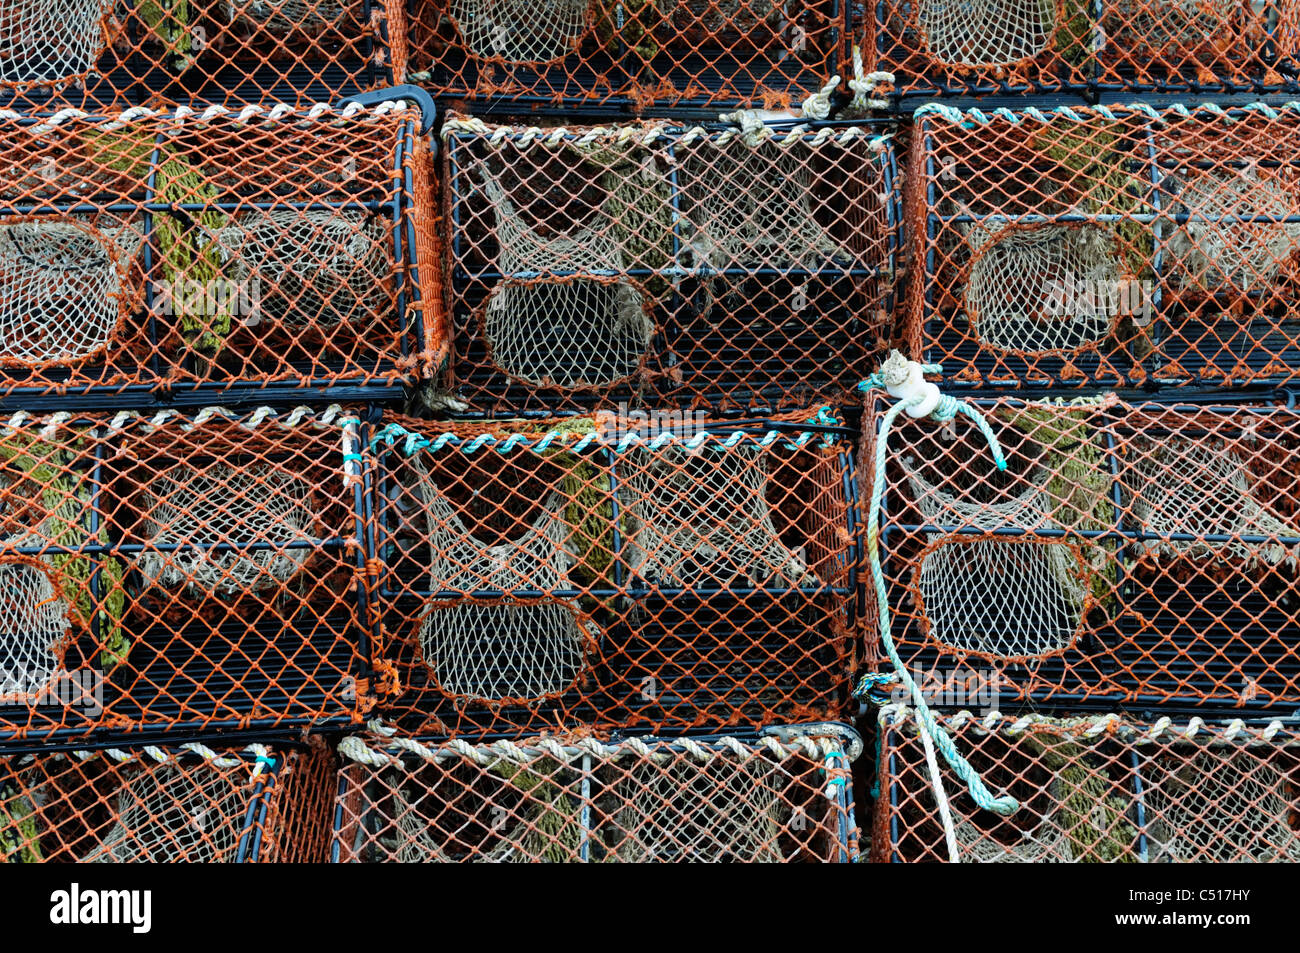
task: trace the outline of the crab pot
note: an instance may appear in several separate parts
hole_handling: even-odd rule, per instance
[[[745,106],[776,109],[796,107],[839,72],[845,28],[845,7],[839,3],[807,0],[781,6],[768,0],[692,0],[683,4],[609,3],[604,0],[564,0],[538,8],[515,0],[414,0],[410,8],[409,78],[416,78],[436,95],[469,99],[477,109],[497,111],[559,104],[637,110],[650,107],[702,107]]]
[[[143,404],[166,397],[188,403],[322,393],[390,393],[431,359],[437,315],[425,320],[417,263],[432,260],[432,201],[423,201],[431,160],[417,109],[390,104],[367,109],[260,112],[242,119],[232,113],[177,115],[0,120],[0,149],[14,159],[0,175],[0,399],[27,409],[66,401]],[[429,301],[442,300],[435,271],[427,268]]]
[[[548,739],[447,748],[403,738],[400,747],[384,736],[352,737],[342,743],[331,855],[334,862],[849,862],[859,859],[849,763],[861,746],[855,737],[831,733],[810,736],[801,730],[848,731],[843,726],[824,724],[779,729],[779,735],[628,740],[614,744]]]
[[[288,416],[207,411],[195,416],[12,418],[0,438],[0,498],[4,528],[0,567],[12,597],[0,645],[6,679],[0,697],[0,738],[83,738],[97,733],[350,723],[365,692],[367,636],[359,616],[360,568],[346,544],[356,537],[355,491],[343,474],[344,429],[336,408],[317,416],[301,408]]]
[[[335,771],[326,752],[257,745],[215,752],[197,743],[177,746],[7,755],[0,759],[0,863],[76,862],[105,863],[199,862],[208,863],[289,862],[320,859],[328,836],[328,784]]]
[[[1062,720],[1044,717],[975,716],[965,712],[940,717],[939,722],[992,791],[1009,793],[1021,806],[1005,818],[979,808],[947,765],[940,768],[951,811],[958,859],[964,863],[1084,863],[1295,862],[1300,859],[1300,832],[1296,825],[1300,772],[1300,743],[1291,727],[1216,723],[1169,724],[1169,718],[1153,724],[1111,716]],[[945,834],[913,713],[891,707],[881,711],[881,747],[878,768],[879,789],[872,841],[873,862],[948,861]]]
[[[379,0],[193,0],[187,4],[150,4],[109,0],[2,0],[0,13],[4,36],[0,43],[0,101],[14,109],[35,110],[124,108],[163,100],[182,103],[240,105],[251,102],[327,100],[392,84],[389,16],[402,29],[400,4]]]
[[[859,35],[868,70],[894,73],[897,97],[1129,92],[1184,93],[1252,93],[1293,91],[1297,31],[1300,8],[1293,0],[1262,4],[1241,0],[1112,0],[1084,3],[1074,0],[979,0],[975,4],[943,0],[886,0],[866,16]]]
[[[1290,107],[1205,108],[1116,106],[989,114],[940,108],[921,109],[911,159],[909,218],[918,279],[910,284],[902,331],[911,348],[942,366],[954,386],[1034,387],[1236,385],[1288,382],[1300,372],[1300,322],[1294,305],[1300,246],[1300,194],[1292,156],[1300,138],[1300,113]]]
[[[453,116],[444,124],[447,242],[456,307],[453,319],[455,344],[445,386],[474,413],[491,416],[571,410],[638,400],[719,408],[788,407],[845,397],[875,361],[891,294],[900,215],[893,142],[888,125],[869,122],[784,128],[764,127],[752,134],[677,127],[661,121],[606,127],[527,128]]]
[[[441,424],[388,415],[373,440],[373,539],[384,658],[396,666],[403,693],[392,702],[392,717],[418,733],[467,735],[539,729],[555,721],[610,726],[690,726],[828,716],[844,704],[850,649],[848,614],[855,590],[853,467],[842,431],[798,428],[806,411],[764,429],[701,421],[697,440],[626,440],[605,418]]]
[[[1300,486],[1291,463],[1300,444],[1300,417],[1289,405],[1129,403],[1111,397],[1077,404],[977,401],[1007,457],[1008,469],[999,473],[975,428],[909,423],[892,432],[880,512],[882,549],[893,639],[907,668],[938,705],[992,703],[1057,704],[1079,709],[1135,704],[1254,709],[1293,705],[1300,699],[1300,667],[1292,647],[1300,633],[1296,572],[1300,541]],[[887,668],[876,622],[874,588],[868,587],[868,655]],[[871,400],[863,427],[875,435],[887,402]],[[873,468],[878,436],[869,436],[863,449],[866,470]]]

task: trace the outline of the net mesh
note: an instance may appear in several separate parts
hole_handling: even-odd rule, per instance
[[[447,695],[495,703],[507,701],[532,701],[564,693],[586,672],[586,656],[595,637],[587,629],[590,623],[580,618],[573,608],[557,602],[538,602],[522,605],[460,604],[432,607],[424,618],[419,630],[420,649],[439,689]]]
[[[614,419],[577,417],[522,421],[435,423],[389,413],[377,431],[373,500],[385,658],[393,661],[401,687],[388,716],[407,731],[445,735],[538,731],[556,723],[618,727],[731,723],[752,725],[757,717],[801,720],[841,709],[847,671],[847,611],[853,589],[847,447],[813,438],[796,444],[801,413],[778,418],[795,427],[793,438],[705,419],[692,424],[692,451],[677,439],[628,442]]]
[[[221,104],[233,107],[281,99],[306,104],[394,85],[394,61],[405,58],[406,22],[402,4],[375,0],[155,0],[116,3],[110,0],[6,0],[0,8],[0,89],[13,93],[18,109],[50,111],[73,107],[87,112],[175,104]]]
[[[338,776],[330,755],[322,749],[204,750],[204,757],[181,748],[124,746],[115,749],[0,757],[0,863],[73,862],[287,862],[324,859],[333,780]]]
[[[217,237],[231,261],[231,271],[239,282],[247,282],[254,276],[267,284],[270,293],[259,297],[259,317],[300,327],[310,326],[333,327],[358,320],[384,307],[385,287],[391,280],[392,264],[387,253],[384,232],[368,215],[354,211],[304,210],[275,210],[243,214]]]
[[[1293,828],[1295,791],[1282,773],[1256,755],[1213,749],[1175,760],[1168,775],[1147,794],[1147,803],[1158,821],[1150,826],[1155,862],[1300,862],[1300,837]]]
[[[1284,223],[1295,203],[1289,188],[1275,178],[1248,167],[1230,174],[1219,170],[1190,175],[1183,181],[1170,183],[1177,203],[1170,211],[1181,223],[1168,240],[1171,263],[1182,283],[1210,290],[1226,287],[1241,292],[1248,292],[1274,284],[1291,254],[1300,244],[1300,225]]]
[[[444,386],[476,411],[499,417],[616,405],[793,408],[816,400],[839,401],[872,368],[893,287],[897,190],[891,138],[875,124],[846,124],[817,129],[716,131],[649,121],[608,126],[524,127],[453,115],[444,124],[454,354]]]
[[[234,593],[277,587],[301,572],[312,552],[309,544],[317,541],[310,533],[314,519],[311,488],[295,475],[273,466],[253,463],[239,469],[219,463],[200,471],[182,462],[159,476],[147,500],[147,547],[136,564],[150,583],[167,587],[186,586],[209,592]],[[211,549],[239,536],[253,536],[267,548],[248,551],[215,551]]]
[[[909,449],[889,456],[880,522],[893,639],[908,670],[985,672],[1006,703],[1117,704],[1140,697],[1192,705],[1261,708],[1300,698],[1300,670],[1290,646],[1300,623],[1293,597],[1300,537],[1300,484],[1288,462],[1296,452],[1300,430],[1295,411],[1280,404],[1193,405],[1159,401],[1128,403],[1112,396],[1071,403],[986,398],[975,401],[1006,455],[1007,470],[999,470],[975,429],[896,422],[890,445]],[[861,470],[871,473],[876,451],[875,432],[890,404],[873,396],[865,415]],[[871,612],[867,612],[869,656],[885,664]]]
[[[643,109],[650,107],[747,105],[776,109],[793,107],[822,87],[837,70],[846,21],[844,9],[819,2],[776,3],[771,0],[656,0],[618,5],[602,0],[549,0],[530,7],[517,0],[420,0],[410,5],[409,74],[437,96],[465,99],[498,109],[503,102],[541,102]]]
[[[213,724],[348,724],[370,697],[364,674],[358,593],[363,571],[348,548],[357,531],[354,488],[344,479],[339,411],[277,413],[266,407],[247,415],[213,408],[190,415],[173,411],[149,418],[129,413],[12,417],[0,438],[0,581],[9,597],[0,614],[0,663],[5,666],[6,703],[0,706],[0,740],[86,737],[107,730],[197,731]],[[48,694],[34,675],[57,672]],[[22,675],[28,689],[14,692],[10,679]]]
[[[574,51],[578,42],[591,25],[590,0],[546,0],[540,5],[511,0],[453,0],[450,11],[464,45],[475,56],[517,64],[544,63],[559,59]]]
[[[0,609],[0,697],[9,700],[29,694],[24,688],[32,685],[45,686],[62,666],[70,629],[69,608],[49,569],[29,559],[0,557],[0,591],[5,597]]]
[[[904,96],[1082,92],[1099,87],[1104,91],[1235,92],[1285,90],[1292,84],[1282,68],[1294,58],[1298,9],[1293,2],[1253,3],[1248,0],[1101,0],[1095,4],[1060,0],[976,0],[964,3],[947,0],[887,0],[851,25],[866,56],[865,69],[893,74],[893,91]]]
[[[1252,492],[1254,477],[1240,455],[1226,444],[1169,436],[1158,442],[1134,438],[1141,455],[1124,474],[1122,488],[1128,505],[1142,530],[1162,539],[1134,547],[1140,551],[1148,548],[1158,553],[1206,558],[1233,558],[1277,563],[1294,556],[1291,547],[1267,542],[1271,539],[1300,537],[1300,531],[1266,507]],[[1229,537],[1229,539],[1198,543],[1196,537]],[[1264,541],[1245,541],[1238,537],[1264,537]],[[1192,538],[1167,539],[1171,536]]]
[[[1078,388],[1282,383],[1297,376],[1300,329],[1293,304],[1300,267],[1300,189],[1285,156],[1300,143],[1300,112],[1290,108],[1260,112],[1115,106],[1045,113],[1037,110],[986,115],[944,108],[922,112],[914,138],[904,214],[918,280],[908,282],[900,336],[914,352],[942,365],[949,380],[962,386]]]
[[[196,776],[168,764],[143,773],[128,783],[118,795],[114,809],[117,822],[105,835],[99,848],[85,857],[84,862],[117,863],[231,862],[240,837],[246,794],[219,775]]]
[[[456,752],[423,747],[420,755],[393,750],[373,764],[344,762],[335,827],[335,848],[341,861],[388,862],[708,862],[849,861],[857,857],[857,836],[846,760],[836,739],[808,739],[796,746],[775,745],[746,738],[728,738],[719,742],[587,744],[519,740],[509,744],[469,746]],[[385,750],[382,738],[369,738],[372,751]],[[847,783],[828,787],[831,774]]]
[[[1076,638],[1082,624],[1086,590],[1086,566],[1068,544],[1023,538],[931,533],[919,564],[915,584],[930,638],[947,647],[966,652],[1008,658],[1043,656],[1066,649]],[[932,485],[905,460],[908,485],[928,524],[948,523],[988,531],[1014,527],[1054,528],[1047,515],[1052,508],[1049,494],[1031,484],[1015,499],[990,503],[963,500]]]
[[[112,0],[6,0],[0,8],[0,89],[7,87],[20,89],[55,81],[63,81],[86,76],[97,62],[108,40],[107,15],[112,9]]]
[[[128,264],[135,251],[128,232],[122,238],[132,247],[129,253],[118,247],[118,238],[74,221],[32,222],[0,225],[0,363],[34,366],[61,365],[85,360],[103,353],[115,338],[132,304]]]
[[[976,718],[966,715],[941,715],[941,723],[992,788],[1013,794],[1022,807],[1006,818],[979,809],[945,765],[960,860],[970,863],[1043,863],[1294,862],[1300,854],[1296,825],[1298,760],[1295,733],[1215,722],[1187,725],[1147,724],[1112,715],[1063,720],[1037,716]],[[873,859],[908,862],[947,860],[943,831],[913,715],[891,709],[882,713],[882,755],[878,763],[881,792],[874,818]]]
[[[1077,293],[1079,288],[1115,288],[1121,272],[1110,237],[1104,229],[1092,227],[1045,226],[1007,229],[994,237],[981,228],[971,228],[967,236],[973,252],[962,300],[976,339],[984,346],[1008,352],[1067,353],[1098,343],[1110,333],[1114,319],[1097,308],[1088,307],[1088,298]]]
[[[628,477],[622,492],[623,512],[633,528],[627,541],[629,570],[639,577],[664,587],[749,585],[816,586],[818,582],[799,555],[784,544],[775,529],[768,497],[770,481],[766,457],[756,447],[691,449],[671,445],[655,453],[634,449],[628,455]]]
[[[1057,0],[981,0],[975,3],[956,3],[951,0],[923,0],[917,6],[917,18],[926,51],[937,63],[946,66],[987,67],[1009,66],[1033,57],[1044,51],[1055,36],[1059,11]]]
[[[548,281],[522,281],[509,276],[490,293],[483,321],[483,333],[494,360],[505,373],[534,385],[570,388],[597,387],[626,379],[639,370],[654,329],[640,293],[631,282],[580,276]],[[505,275],[571,273],[581,276],[623,272],[624,265],[619,248],[609,237],[586,227],[568,234],[544,238],[526,224],[498,184],[488,178],[483,185],[495,210],[500,271]]]
[[[430,189],[428,139],[414,134],[419,112],[413,109],[337,111],[323,106],[314,112],[261,107],[257,113],[133,113],[126,118],[62,113],[59,121],[42,124],[0,115],[0,151],[9,157],[0,177],[0,364],[21,369],[0,379],[0,396],[23,391],[81,395],[113,390],[166,391],[194,402],[193,390],[222,391],[228,400],[281,384],[322,389],[336,383],[388,388],[440,358],[442,293],[432,256],[434,203],[415,196]]]

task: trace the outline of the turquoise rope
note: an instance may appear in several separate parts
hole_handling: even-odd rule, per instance
[[[866,542],[879,613],[880,639],[898,677],[908,689],[918,720],[948,764],[964,783],[978,806],[1004,816],[1016,813],[1020,803],[1008,795],[995,798],[974,769],[958,751],[947,733],[935,720],[922,692],[910,675],[895,646],[891,631],[892,622],[879,548],[880,521],[879,516],[883,500],[889,433],[896,419],[917,399],[895,403],[884,416],[877,437],[875,466]],[[930,417],[943,424],[962,414],[975,423],[987,442],[999,470],[1006,470],[1007,464],[997,439],[984,416],[973,406],[944,394]],[[876,374],[858,385],[863,393],[885,386]],[[929,365],[922,368],[928,373],[938,372],[937,366]]]
[[[693,451],[707,443],[727,451],[741,444],[767,447],[779,441],[791,449],[800,449],[818,439],[826,446],[834,445],[837,435],[806,431],[795,434],[771,430],[761,435],[737,430],[725,436],[719,432],[702,432],[688,438],[668,431],[660,432],[651,439],[634,432],[628,433],[616,444],[611,445],[596,433],[586,433],[570,444],[573,433],[550,431],[540,436],[514,433],[500,437],[493,434],[481,434],[469,440],[445,431],[431,439],[409,431],[397,424],[387,424],[370,439],[372,452],[383,446],[398,448],[408,457],[427,449],[437,453],[449,445],[470,456],[485,446],[505,454],[517,449],[531,449],[541,454],[557,441],[578,454],[593,445],[610,446],[618,453],[625,453],[638,445],[657,451],[672,443],[679,443]],[[819,426],[838,427],[844,423],[828,406],[822,406],[806,423]]]

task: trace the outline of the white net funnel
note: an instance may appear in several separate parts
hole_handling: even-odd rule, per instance
[[[157,477],[144,496],[146,545],[136,564],[149,582],[162,587],[186,586],[195,591],[234,594],[281,586],[300,572],[312,554],[313,547],[295,544],[315,542],[312,487],[301,478],[269,464],[253,463],[238,467],[217,462],[201,470],[180,463]],[[213,549],[214,544],[234,544],[235,549]],[[249,543],[265,544],[258,548],[248,548]]]
[[[120,791],[113,806],[115,823],[98,846],[82,862],[111,863],[233,862],[247,810],[247,793],[216,770],[184,770],[172,764],[153,766],[132,778]]]
[[[1013,864],[1068,863],[1073,861],[1073,851],[1069,837],[1053,815],[1048,815],[1030,829],[1021,831],[1021,839],[1011,844],[1007,844],[968,819],[958,820],[954,826],[962,863],[1009,863]],[[1049,784],[1049,801],[1053,804],[1061,804],[1061,785],[1056,780]]]
[[[530,228],[500,185],[484,172],[484,191],[495,212],[499,270],[506,276],[490,294],[483,316],[483,332],[495,363],[509,375],[532,385],[583,388],[606,386],[631,377],[642,369],[654,330],[641,292],[627,279],[618,277],[626,268],[615,239],[587,227],[570,234],[547,237]]]
[[[776,790],[778,768],[759,758],[741,761],[718,755],[702,762],[690,757],[635,765],[619,787],[629,806],[614,816],[616,829],[612,836],[618,858],[626,862],[774,863],[783,860]]]
[[[559,695],[572,688],[588,669],[588,656],[595,644],[594,626],[570,606],[559,601],[531,600],[514,603],[459,602],[429,607],[420,625],[419,636],[420,653],[439,690],[448,695],[483,703],[528,703]]]
[[[770,138],[753,144],[738,136],[723,143],[705,141],[685,155],[681,169],[682,211],[693,231],[687,243],[695,265],[716,268],[796,268],[817,271],[838,263],[841,268],[851,264],[856,256],[834,237],[814,216],[811,172],[812,150],[800,141],[788,145]]]
[[[1050,542],[1029,536],[930,533],[913,581],[929,637],[941,645],[966,652],[1006,659],[1038,657],[1067,649],[1081,630],[1087,598],[1088,567],[1083,555],[1066,543]],[[1041,486],[1047,478],[1029,480],[1031,486],[1014,499],[992,503],[964,501],[931,485],[912,468],[910,459],[903,463],[913,495],[924,518],[931,523],[984,530],[1050,528],[1050,502]]]
[[[486,545],[475,537],[456,510],[439,489],[420,460],[412,457],[408,464],[416,479],[424,510],[425,530],[431,551],[429,584],[431,592],[467,595],[487,591],[507,593],[523,590],[544,592],[568,587],[568,574],[576,558],[568,547],[570,529],[565,519],[567,498],[557,490],[550,491],[541,503],[536,517],[519,531],[514,539],[495,545]]]
[[[0,557],[0,641],[0,700],[22,700],[49,683],[61,667],[70,636],[69,607],[50,570],[38,562],[22,557]],[[23,541],[11,541],[11,545],[23,545]]]
[[[1300,224],[1284,221],[1300,212],[1292,192],[1274,178],[1261,176],[1256,170],[1246,169],[1233,171],[1211,170],[1198,171],[1183,181],[1167,182],[1164,187],[1177,192],[1169,212],[1170,216],[1189,216],[1185,222],[1175,223],[1167,243],[1168,255],[1165,266],[1173,281],[1207,290],[1265,291],[1277,280],[1283,265],[1300,244]]]
[[[635,446],[624,454],[626,474],[619,491],[622,509],[630,528],[625,550],[630,572],[648,582],[669,587],[720,586],[772,586],[801,588],[819,585],[803,557],[784,544],[777,532],[768,500],[769,472],[766,455],[756,447],[742,444],[729,448],[706,444],[694,450],[673,444],[651,451]]]
[[[1152,862],[1300,862],[1300,839],[1287,823],[1293,812],[1286,779],[1274,768],[1248,752],[1210,749],[1195,755],[1146,790],[1147,828]]]
[[[108,35],[105,21],[112,6],[112,0],[0,0],[0,86],[25,87],[68,80],[85,75],[93,69],[106,47]]]
[[[344,6],[336,0],[227,0],[222,8],[228,20],[233,23],[241,23],[277,34],[315,33],[340,23],[344,16]]]
[[[519,64],[554,62],[575,50],[591,23],[590,0],[541,0],[537,3],[526,0],[451,0],[451,14],[466,48],[477,57]]]
[[[991,229],[987,226],[970,226],[966,237],[972,256],[962,293],[962,304],[977,339],[985,346],[1015,353],[1070,353],[1099,343],[1110,333],[1122,304],[1111,299],[1119,294],[1121,269],[1113,237],[1107,230],[1095,226],[1037,225]]]
[[[134,234],[124,228],[108,234],[73,220],[19,222],[0,226],[0,364],[43,366],[77,363],[103,353],[111,343],[130,307],[129,266],[130,254],[119,246],[119,238],[128,239]]]
[[[1239,455],[1223,443],[1176,437],[1154,439],[1134,437],[1135,457],[1121,473],[1121,488],[1127,508],[1144,533],[1159,535],[1289,537],[1300,538],[1300,532],[1261,503],[1252,490],[1253,478]],[[1162,539],[1136,542],[1135,549],[1173,557],[1226,558],[1279,563],[1294,555],[1298,545],[1240,540],[1209,542],[1193,540]]]
[[[928,53],[938,64],[953,67],[982,68],[1008,67],[1032,58],[1046,50],[1057,30],[1058,0],[919,0],[917,7],[918,26]]]
[[[326,327],[372,320],[387,305],[392,266],[385,251],[385,231],[357,210],[277,210],[246,212],[217,237],[231,263],[230,272],[256,304],[258,318],[293,327]]]

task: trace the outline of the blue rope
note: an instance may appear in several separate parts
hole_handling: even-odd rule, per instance
[[[927,732],[947,763],[963,782],[979,807],[1006,816],[1018,811],[1020,803],[1010,796],[994,797],[974,769],[957,750],[947,733],[935,720],[921,690],[906,669],[892,638],[892,620],[879,549],[880,521],[879,517],[884,492],[889,433],[897,417],[920,398],[896,402],[884,416],[877,436],[875,466],[866,541],[872,576],[876,591],[881,642],[898,678],[908,688],[921,730]],[[1001,448],[986,419],[975,407],[944,394],[930,418],[942,423],[963,415],[970,419],[984,436],[999,470],[1006,470],[1007,464]],[[878,372],[859,384],[859,390],[864,393],[885,387]],[[925,365],[923,371],[936,374],[940,369],[935,365]]]

